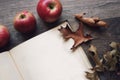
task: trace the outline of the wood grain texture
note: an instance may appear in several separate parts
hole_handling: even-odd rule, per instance
[[[112,41],[120,42],[120,0],[60,0],[63,6],[63,12],[59,20],[52,24],[49,24],[44,22],[38,17],[36,9],[37,3],[40,0],[0,0],[0,24],[6,25],[8,28],[10,32],[11,37],[8,45],[4,48],[0,49],[0,53],[1,52],[8,50],[33,37],[50,29],[56,26],[63,21],[67,19],[75,30],[78,28],[79,24],[74,17],[75,12],[76,13],[80,13],[84,12],[88,14],[86,16],[90,17],[93,16],[97,16],[105,20],[109,24],[109,28],[108,29],[102,28],[96,29],[88,28],[86,25],[84,28],[85,34],[87,33],[91,33],[92,36],[96,39],[89,42],[85,44],[82,44],[83,47],[87,54],[88,54],[87,50],[89,45],[92,44],[93,44],[97,47],[100,54],[100,55],[104,53],[104,52],[109,49],[108,44]],[[13,28],[13,19],[16,14],[17,13],[23,10],[28,10],[34,14],[36,18],[37,22],[37,29],[32,33],[28,35],[25,35],[18,32]],[[120,76],[114,77],[115,74],[109,73],[110,74],[105,74],[107,77],[102,76],[101,78],[103,78],[100,80],[119,80],[120,78]]]

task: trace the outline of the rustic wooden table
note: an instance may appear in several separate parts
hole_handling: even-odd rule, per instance
[[[8,45],[4,48],[0,49],[0,53],[1,52],[8,50],[29,39],[35,36],[52,28],[56,26],[60,23],[65,20],[69,20],[69,21],[72,26],[72,27],[77,28],[78,26],[78,22],[75,20],[74,15],[76,13],[80,13],[84,12],[88,14],[86,15],[90,17],[93,16],[97,16],[105,20],[109,24],[109,28],[105,29],[103,28],[97,29],[99,30],[89,28],[85,26],[84,28],[85,34],[87,33],[91,33],[92,36],[97,39],[88,42],[90,43],[82,44],[83,49],[86,51],[87,51],[87,49],[90,44],[94,44],[98,49],[98,52],[101,54],[107,50],[108,50],[108,44],[112,41],[120,42],[120,0],[60,0],[63,6],[63,12],[60,19],[56,22],[52,24],[49,24],[42,21],[38,16],[36,11],[36,7],[37,3],[39,0],[0,0],[0,24],[3,24],[7,26],[10,32],[11,37]],[[13,27],[13,19],[16,14],[17,13],[23,10],[28,10],[32,12],[35,16],[37,21],[37,27],[36,31],[31,34],[27,35],[22,34],[16,31]],[[108,74],[102,74],[107,76],[108,77],[103,76],[102,75],[101,80],[120,80],[120,76],[114,76],[115,74],[110,73]]]

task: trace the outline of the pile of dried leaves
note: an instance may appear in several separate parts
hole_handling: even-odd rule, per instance
[[[112,50],[108,51],[104,54],[103,55],[101,59],[98,54],[97,49],[95,46],[91,45],[89,49],[89,50],[91,57],[95,63],[95,65],[91,70],[91,72],[87,71],[89,72],[86,72],[86,77],[90,80],[99,80],[98,74],[97,74],[98,72],[111,71],[119,70],[120,71],[119,69],[120,69],[120,43],[112,42],[110,45],[111,49]],[[62,25],[61,28],[59,30],[62,34],[63,36],[66,40],[70,38],[72,38],[74,40],[74,44],[71,49],[74,50],[82,43],[86,42],[93,39],[91,35],[87,34],[88,35],[84,35],[83,27],[83,23],[87,24],[88,26],[97,27],[106,27],[108,26],[107,23],[98,18],[94,17],[96,18],[87,18],[83,17],[83,13],[82,15],[80,14],[76,14],[75,17],[76,18],[81,21],[79,25],[79,27],[76,32],[74,32],[71,30],[69,25],[66,25],[65,29]],[[118,75],[120,75],[120,72],[119,73],[118,71]]]
[[[98,55],[97,48],[95,46],[91,45],[89,49],[89,51],[91,54],[90,53],[91,57],[95,63],[96,65],[92,68],[94,69],[91,69],[93,72],[94,73],[86,72],[86,77],[91,80],[99,80],[97,73],[98,72],[110,71],[114,71],[119,70],[117,71],[119,76],[120,61],[120,43],[112,42],[111,41],[110,48],[111,46],[112,50],[108,51],[105,53],[104,53],[102,58],[100,59]]]

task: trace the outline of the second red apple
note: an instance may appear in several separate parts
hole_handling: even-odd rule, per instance
[[[58,0],[41,0],[38,2],[37,9],[38,15],[40,16],[43,21],[50,23],[55,22],[57,19],[58,21],[58,19],[60,16],[62,12],[62,5],[60,1]]]

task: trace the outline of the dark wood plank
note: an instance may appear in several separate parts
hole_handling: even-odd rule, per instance
[[[67,19],[70,23],[74,29],[77,29],[78,25],[79,26],[77,21],[74,18],[74,14],[84,12],[88,14],[86,16],[92,17],[90,16],[97,16],[103,19],[109,23],[110,27],[107,29],[101,28],[97,30],[95,29],[89,28],[86,26],[84,27],[85,33],[92,33],[92,36],[97,39],[95,39],[86,44],[82,44],[83,47],[86,52],[90,44],[94,44],[98,49],[99,53],[101,54],[107,50],[108,48],[108,44],[112,41],[120,42],[120,0],[60,0],[63,6],[63,12],[59,20],[52,24],[45,23],[38,17],[36,9],[37,3],[40,0],[0,0],[0,24],[3,24],[7,26],[10,32],[11,37],[8,45],[4,48],[0,49],[0,53],[1,52],[8,50],[31,38],[56,26],[63,21]],[[34,14],[36,18],[37,22],[37,30],[32,33],[28,35],[24,35],[16,31],[13,27],[13,19],[16,14],[17,13],[23,10],[28,10]],[[102,80],[119,80],[120,78],[120,76],[114,77],[114,74],[109,74],[108,73],[107,77],[102,76]],[[88,53],[87,51],[86,53]],[[112,77],[110,76],[112,75]]]

